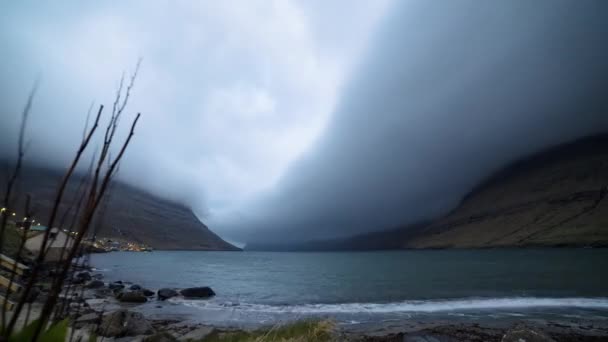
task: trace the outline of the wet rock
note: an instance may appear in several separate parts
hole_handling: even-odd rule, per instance
[[[178,295],[178,293],[176,290],[167,288],[163,288],[158,290],[157,295],[159,300],[165,300],[169,298],[174,297]]]
[[[125,288],[124,283],[123,285],[121,281],[116,281],[118,282],[115,282],[108,284],[108,288],[112,290],[121,290]]]
[[[180,291],[180,294],[186,298],[207,298],[211,297],[215,295],[215,292],[209,287],[195,287],[191,288],[187,288]]]
[[[93,289],[101,288],[105,286],[104,282],[100,280],[92,280],[85,285],[86,288]]]
[[[75,276],[76,279],[81,279],[83,282],[90,281],[92,278],[91,274],[87,271],[81,271],[83,272],[78,272]]]
[[[212,327],[200,327],[198,328],[193,330],[184,335],[179,338],[179,341],[199,341],[203,340],[214,332],[216,330]]]
[[[134,291],[139,290],[141,290],[142,289],[140,285],[134,284],[130,286],[129,289],[130,290]]]
[[[155,295],[155,292],[148,289],[143,289],[142,292],[146,297],[150,297]]]
[[[123,292],[118,295],[117,298],[120,302],[137,303],[142,303],[147,302],[147,299],[145,295],[140,291],[129,291],[127,292]]]
[[[123,309],[103,315],[101,323],[97,331],[98,335],[109,337],[118,337],[131,336],[146,335],[154,333],[154,330],[151,324],[144,318],[143,314],[129,311]]]
[[[86,281],[82,278],[75,277],[70,280],[71,283],[77,285],[84,284],[85,282]]]
[[[101,318],[100,314],[95,312],[91,312],[93,313],[89,313],[81,315],[74,321],[74,325],[76,328],[80,328],[86,325],[91,324],[97,324],[100,322]]]

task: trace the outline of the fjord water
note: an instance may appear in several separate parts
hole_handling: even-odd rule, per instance
[[[558,316],[608,318],[608,249],[496,249],[492,250],[435,250],[413,251],[290,253],[258,252],[220,252],[156,251],[152,253],[117,252],[93,255],[91,265],[101,270],[108,281],[121,280],[140,284],[149,288],[211,286],[218,295],[210,300],[194,300],[174,299],[159,306],[155,301],[138,308],[150,315],[161,317],[174,315],[218,323],[256,324],[311,315],[330,316],[344,322],[372,321],[415,316],[419,319],[434,317],[459,317]]]

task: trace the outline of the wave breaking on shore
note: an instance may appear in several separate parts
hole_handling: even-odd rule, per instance
[[[245,303],[224,302],[177,299],[173,302],[208,310],[224,310],[229,309],[241,311],[271,313],[329,314],[334,313],[379,313],[383,314],[390,313],[426,313],[471,310],[506,309],[559,308],[608,309],[608,298],[596,298],[574,297],[567,298],[533,297],[514,297],[510,298],[478,298],[443,300],[412,300],[388,303],[358,303],[324,304],[276,305]]]

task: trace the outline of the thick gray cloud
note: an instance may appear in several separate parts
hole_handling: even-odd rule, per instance
[[[31,150],[27,157],[58,167],[64,166],[76,147],[90,102],[111,104],[121,71],[130,71],[140,56],[144,59],[128,110],[129,116],[140,110],[143,114],[134,140],[121,167],[120,178],[157,194],[187,203],[200,215],[214,215],[274,184],[290,162],[306,149],[324,127],[344,79],[367,43],[367,38],[390,1],[343,0],[332,2],[333,14],[328,16],[322,1],[243,0],[159,2],[139,1],[85,3],[80,1],[46,2],[26,1],[0,3],[0,42],[2,46],[2,60],[0,64],[0,141],[2,154],[12,153],[19,112],[36,77],[40,75],[40,87],[34,103],[30,128]]]
[[[352,76],[344,90],[324,134],[288,171],[273,190],[245,204],[231,215],[217,218],[216,225],[229,236],[245,241],[305,239],[345,235],[409,223],[439,215],[452,208],[475,184],[510,161],[548,146],[589,134],[608,130],[607,110],[608,106],[608,1],[535,0],[495,1],[460,0],[435,2],[436,1],[400,1],[376,36],[361,66]]]

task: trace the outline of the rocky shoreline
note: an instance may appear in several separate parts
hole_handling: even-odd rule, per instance
[[[85,342],[91,333],[103,337],[103,341],[114,342],[138,341],[142,342],[155,341],[204,341],[206,337],[220,338],[243,329],[212,326],[179,319],[150,319],[135,309],[141,304],[155,301],[159,303],[173,297],[204,300],[216,295],[212,289],[205,286],[192,288],[178,289],[165,288],[154,291],[128,281],[104,282],[103,275],[92,270],[83,270],[74,274],[65,289],[69,296],[70,317],[74,323],[75,336],[80,336]],[[401,341],[424,342],[481,341],[519,342],[550,341],[608,341],[608,320],[573,320],[567,321],[513,321],[493,324],[441,322],[416,322],[410,321],[396,322],[383,326],[348,326],[334,325],[332,333],[336,341],[384,342]]]

